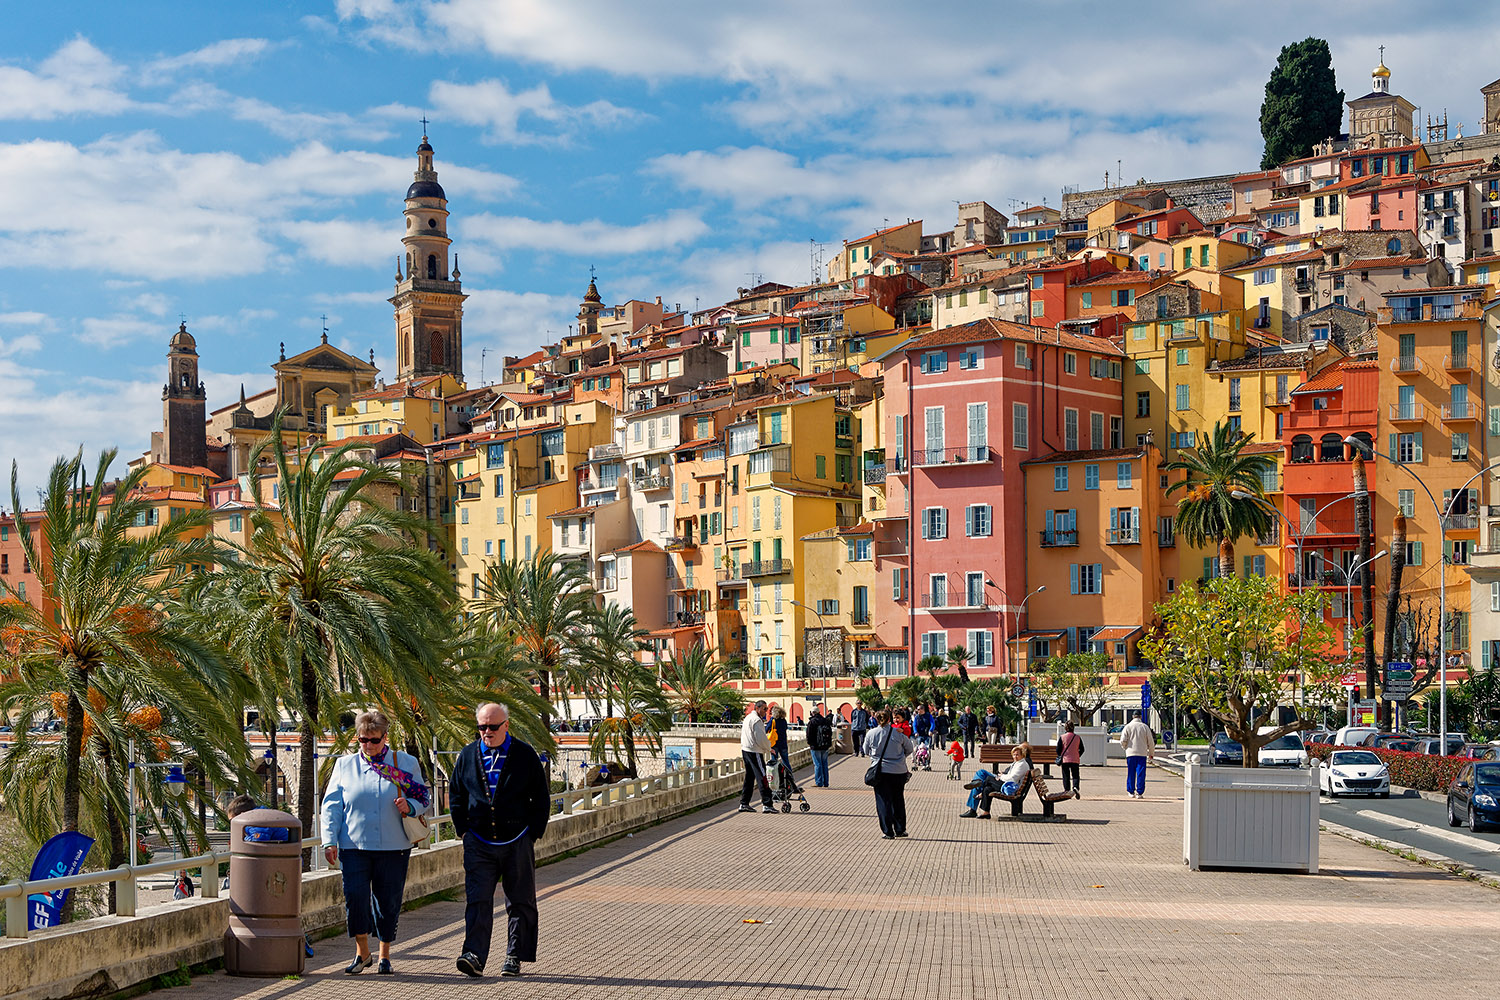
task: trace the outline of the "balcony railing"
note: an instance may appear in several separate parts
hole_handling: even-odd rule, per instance
[[[1106,543],[1111,545],[1138,544],[1140,540],[1139,533],[1139,526],[1123,528],[1107,529],[1106,538]]]
[[[617,459],[623,456],[623,447],[618,444],[610,443],[592,446],[589,451],[589,461],[596,461],[608,459]]]
[[[925,593],[921,595],[921,608],[935,610],[960,611],[978,611],[989,610],[984,601],[982,595],[969,595],[962,593]]]
[[[1290,405],[1290,390],[1282,390],[1264,393],[1264,405],[1269,407]]]
[[[1421,359],[1414,355],[1400,355],[1392,359],[1390,368],[1392,372],[1398,375],[1417,375],[1426,371],[1426,365]]]
[[[1445,355],[1444,362],[1445,369],[1451,372],[1465,372],[1473,370],[1475,366],[1472,354],[1466,352],[1458,355],[1451,354]]]
[[[741,565],[742,575],[746,578],[750,578],[786,574],[791,572],[792,564],[790,559],[771,559],[746,562]]]
[[[856,611],[851,614],[852,625],[863,626],[870,624],[870,616],[868,611]]]
[[[1158,535],[1158,546],[1161,548],[1170,548],[1175,547],[1175,534],[1168,535]]]
[[[665,549],[668,551],[681,551],[698,547],[693,535],[689,534],[687,535],[671,536],[666,540]]]
[[[1040,532],[1041,547],[1072,547],[1078,545],[1078,534],[1077,530],[1060,531],[1056,530],[1052,531],[1044,530]]]
[[[1445,528],[1449,531],[1473,531],[1478,529],[1478,515],[1470,513],[1457,513],[1447,515],[1444,519]]]
[[[721,568],[716,571],[716,580],[720,585],[731,586],[745,586],[745,581],[743,572],[737,568]]]
[[[1405,404],[1397,403],[1389,404],[1389,419],[1393,422],[1419,422],[1425,420],[1425,404],[1419,402]]]
[[[1304,293],[1311,291],[1312,287],[1312,282],[1310,278],[1306,277],[1298,277],[1294,278],[1293,285],[1297,292]]]
[[[1482,318],[1483,303],[1478,299],[1471,299],[1463,302],[1445,304],[1431,303],[1414,306],[1393,306],[1381,307],[1377,311],[1380,324],[1450,321]]]
[[[863,481],[865,485],[877,485],[884,484],[886,477],[886,466],[883,462],[879,464],[865,467],[863,474]]]
[[[644,492],[665,489],[669,489],[671,485],[670,477],[662,475],[635,476],[633,480],[635,488]]]
[[[959,446],[935,450],[913,450],[912,463],[915,467],[929,467],[951,465],[984,464],[993,461],[993,450],[987,446]]]
[[[680,626],[699,626],[703,624],[705,619],[704,613],[700,611],[678,611],[669,616],[675,625]]]
[[[841,528],[851,528],[860,522],[859,516],[850,514],[838,514],[836,517],[836,527]]]
[[[612,592],[616,590],[617,584],[617,576],[613,575],[607,576],[599,576],[594,578],[594,589],[599,592]]]
[[[908,547],[905,538],[897,538],[893,539],[877,539],[875,545],[875,552],[877,556],[886,557],[905,557],[908,553]]]
[[[1447,421],[1462,421],[1478,419],[1479,409],[1476,404],[1468,402],[1446,404],[1442,405],[1442,420]]]

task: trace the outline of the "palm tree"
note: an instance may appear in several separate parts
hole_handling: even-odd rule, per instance
[[[1241,537],[1266,535],[1274,523],[1265,499],[1262,472],[1271,462],[1266,456],[1243,454],[1251,439],[1225,424],[1216,424],[1211,437],[1204,447],[1189,450],[1163,467],[1169,471],[1184,471],[1187,476],[1168,487],[1167,495],[1183,491],[1176,513],[1176,530],[1188,544],[1195,546],[1214,545],[1218,548],[1219,576],[1234,576],[1233,546]]]
[[[550,712],[555,680],[562,680],[566,689],[568,682],[582,680],[580,650],[595,614],[594,596],[586,574],[579,562],[561,560],[549,550],[527,560],[499,560],[487,563],[478,584],[478,596],[472,603],[473,614],[486,626],[508,637],[514,645],[517,661],[534,675],[539,691]]]
[[[620,679],[640,665],[636,655],[643,649],[644,631],[639,628],[632,610],[615,603],[594,610],[578,645],[572,687],[587,690],[594,702],[602,692],[604,703],[604,716],[614,715],[613,693]]]
[[[957,645],[947,650],[947,665],[956,670],[960,684],[967,684],[970,680],[967,669],[971,656],[970,652],[963,645]]]
[[[63,831],[80,830],[83,777],[92,769],[85,747],[86,728],[104,733],[108,725],[101,688],[131,698],[209,696],[215,703],[229,686],[227,672],[212,648],[194,639],[183,616],[168,613],[174,593],[194,567],[213,562],[211,546],[188,535],[205,524],[203,516],[192,512],[143,531],[153,510],[140,493],[145,467],[135,469],[113,485],[105,483],[116,451],[101,452],[91,486],[83,479],[82,453],[53,463],[43,498],[39,537],[26,517],[14,519],[22,550],[36,576],[41,600],[36,605],[16,600],[0,601],[0,673],[0,714],[16,711],[45,719],[43,692],[66,727],[52,775],[61,777],[56,803]],[[21,511],[17,469],[13,463],[11,489],[14,508]]]
[[[276,468],[276,501],[267,503],[258,476],[250,476],[252,510],[248,543],[234,546],[216,579],[193,594],[227,633],[232,656],[263,683],[260,703],[279,701],[299,716],[298,816],[309,831],[315,814],[314,763],[318,735],[337,726],[327,711],[343,691],[367,694],[395,688],[415,701],[415,707],[433,719],[443,710],[429,681],[445,664],[441,640],[454,602],[454,585],[442,561],[424,545],[428,523],[373,501],[373,490],[400,483],[396,471],[356,460],[351,445],[315,451],[294,467],[282,439],[279,414],[268,439],[253,452],[248,466],[255,470],[268,452]]]
[[[679,652],[663,667],[663,683],[675,708],[688,716],[688,722],[696,724],[704,714],[716,718],[728,712],[733,717],[744,715],[744,698],[742,693],[729,684],[725,668],[714,660],[707,649],[700,644]]]

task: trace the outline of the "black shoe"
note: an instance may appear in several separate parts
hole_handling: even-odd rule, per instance
[[[361,973],[375,963],[374,955],[362,957],[356,955],[344,971],[348,974],[352,975]]]
[[[377,973],[388,975],[393,974],[393,969],[390,959],[386,958],[379,959]]]
[[[963,788],[967,790],[972,790],[981,787],[984,783],[984,779],[976,778],[964,784]]]
[[[959,814],[959,818],[977,818],[977,811],[973,809],[966,809]]]
[[[910,835],[907,832],[903,831],[894,835],[898,838],[906,838]]]
[[[521,963],[519,958],[513,955],[507,955],[501,971],[501,977],[518,977],[521,973]]]
[[[457,960],[457,970],[472,978],[482,977],[483,965],[474,953],[464,952]]]
[[[773,806],[767,805],[762,808],[762,813],[773,814],[777,812],[777,809]]]
[[[883,839],[895,839],[894,834],[889,833],[885,833],[881,835]]]
[[[736,811],[742,813],[750,812],[754,812],[753,806],[745,805],[740,805]]]

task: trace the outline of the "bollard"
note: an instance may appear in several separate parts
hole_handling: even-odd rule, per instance
[[[306,966],[301,923],[301,823],[295,816],[277,810],[259,809],[244,813],[232,819],[230,845],[230,912],[224,947],[224,968],[230,975],[272,977],[301,974]]]

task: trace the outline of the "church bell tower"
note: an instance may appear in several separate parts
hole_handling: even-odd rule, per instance
[[[395,292],[390,301],[395,310],[398,379],[402,380],[448,373],[462,382],[462,304],[466,297],[461,291],[456,256],[450,273],[447,199],[433,166],[433,150],[425,133],[417,150],[417,170],[405,197],[403,255],[398,261]]]
[[[168,358],[168,381],[163,389],[163,429],[160,454],[154,459],[164,464],[187,467],[207,467],[206,418],[206,391],[199,377],[199,361],[195,341],[183,322],[170,340]]]

